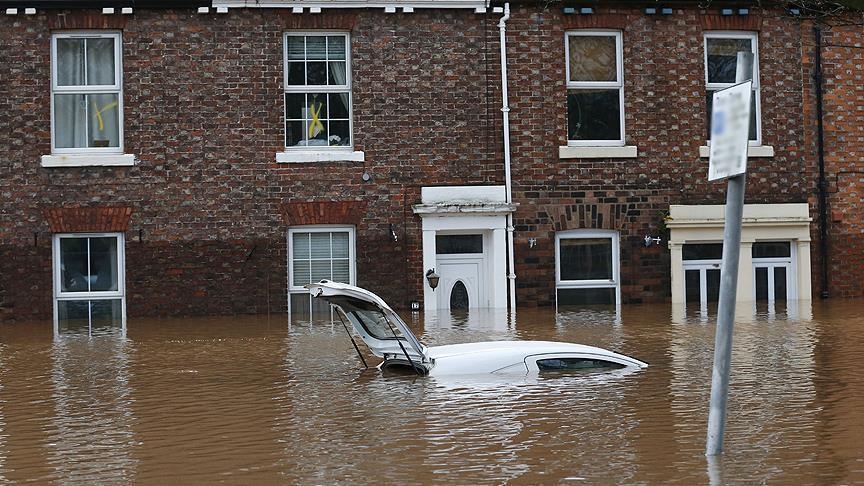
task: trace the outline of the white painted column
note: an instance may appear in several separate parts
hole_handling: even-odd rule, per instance
[[[673,242],[670,241],[668,245],[670,250],[671,280],[671,298],[672,304],[682,305],[685,301],[685,278],[683,264],[683,257],[682,253],[683,243]]]
[[[423,310],[437,310],[438,306],[437,301],[437,294],[430,288],[425,275],[428,270],[436,267],[437,263],[436,254],[436,230],[431,230],[423,229],[423,265],[422,272],[423,276],[424,298]]]

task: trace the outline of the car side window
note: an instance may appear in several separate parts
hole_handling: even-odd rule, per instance
[[[536,361],[539,371],[576,371],[587,370],[598,371],[613,370],[625,368],[625,366],[621,364],[603,360],[589,358],[571,357],[560,357],[554,358],[540,359]]]

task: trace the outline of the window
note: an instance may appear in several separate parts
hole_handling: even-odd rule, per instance
[[[299,227],[289,229],[288,238],[289,259],[288,263],[290,303],[290,312],[302,314],[322,311],[328,308],[327,303],[319,299],[313,299],[303,285],[325,279],[355,285],[355,244],[354,229],[347,227]]]
[[[68,332],[92,334],[118,328],[125,332],[125,293],[124,238],[122,234],[57,234],[53,238],[54,266],[54,310],[55,332],[62,333]]]
[[[559,233],[556,237],[557,275],[556,284],[558,305],[612,304],[617,306],[620,301],[619,272],[620,265],[618,236],[615,231],[573,230]]]
[[[750,140],[750,145],[761,145],[761,126],[759,89],[757,37],[756,33],[722,32],[707,32],[705,36],[705,61],[707,137],[710,140],[711,126],[711,114],[714,92],[734,85],[736,77],[737,52],[753,52],[753,59],[752,74],[753,78],[751,103]]]
[[[722,260],[723,243],[692,243],[683,245],[682,252],[684,275],[685,303],[700,303],[700,308],[705,306],[710,302],[715,302],[719,301],[720,281],[720,272]]]
[[[120,153],[122,149],[121,38],[119,33],[88,33],[55,34],[52,39],[52,153]]]
[[[285,92],[285,148],[348,148],[352,146],[351,85],[348,34],[324,33],[306,34],[290,33],[285,36],[284,62]]]
[[[624,141],[622,36],[620,32],[594,31],[567,32],[565,46],[566,59],[568,122],[568,145],[623,145]]]
[[[794,255],[796,248],[788,241],[765,241],[754,243],[752,248],[754,299],[758,302],[770,302],[792,300],[796,298],[794,281],[795,261]]]

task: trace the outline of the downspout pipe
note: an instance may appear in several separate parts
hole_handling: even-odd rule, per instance
[[[817,136],[817,151],[819,175],[817,184],[819,207],[819,225],[820,237],[819,248],[820,254],[821,298],[829,298],[829,274],[828,269],[829,265],[828,238],[828,216],[827,185],[825,173],[824,135],[823,118],[823,81],[821,49],[822,51],[822,30],[817,24],[814,28],[814,37],[816,50],[815,55],[814,79],[815,89]]]
[[[503,125],[503,146],[505,177],[506,203],[512,204],[511,156],[510,151],[509,118],[508,86],[506,40],[506,23],[510,17],[510,10],[509,3],[504,3],[504,15],[500,19],[498,24],[500,37],[501,81]],[[509,307],[511,311],[515,311],[516,307],[515,282],[514,229],[513,212],[508,212],[506,221],[508,261],[508,283]]]

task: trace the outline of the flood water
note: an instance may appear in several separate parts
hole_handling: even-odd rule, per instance
[[[51,323],[0,323],[0,484],[178,484],[426,484],[864,484],[864,302],[831,300],[800,307],[790,314],[740,312],[736,324],[724,455],[710,461],[704,454],[713,356],[714,316],[671,312],[669,305],[624,306],[617,318],[614,312],[580,311],[555,313],[552,309],[519,309],[514,317],[490,312],[438,315],[402,314],[426,344],[508,339],[568,340],[610,348],[651,363],[647,369],[624,375],[497,378],[493,376],[445,379],[407,376],[383,376],[375,369],[365,370],[340,323],[294,321],[283,315],[129,321],[127,336],[53,336]]]

